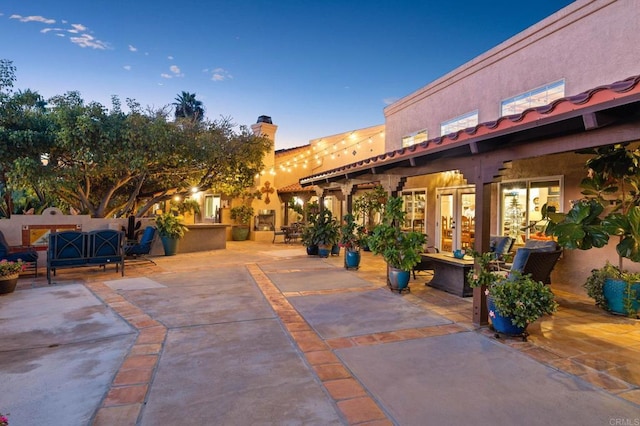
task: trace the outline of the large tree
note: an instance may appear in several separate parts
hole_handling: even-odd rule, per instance
[[[204,117],[204,108],[202,102],[196,99],[196,94],[183,91],[177,96],[174,103],[175,111],[174,115],[176,119],[188,119],[192,121],[199,122],[203,121]]]
[[[25,165],[41,162],[40,155],[51,142],[52,134],[51,122],[47,114],[46,103],[40,94],[29,90],[12,92],[11,88],[13,83],[15,70],[9,61],[0,61],[0,190],[4,204],[0,209],[3,216],[9,217],[14,211],[12,194],[15,190],[20,189],[22,175],[21,170]],[[46,196],[43,192],[36,191],[41,205],[44,203]]]
[[[269,139],[255,136],[244,127],[238,131],[229,120],[200,123],[183,119],[178,123],[169,121],[167,110],[143,111],[137,103],[128,100],[129,113],[123,113],[116,97],[110,110],[95,102],[86,104],[76,91],[50,99],[50,115],[55,127],[54,138],[47,152],[49,159],[48,164],[34,163],[24,173],[25,179],[35,179],[39,176],[47,177],[46,183],[63,201],[77,210],[95,217],[117,217],[131,214],[142,215],[158,202],[170,199],[174,194],[189,195],[192,187],[197,187],[201,190],[215,189],[226,193],[236,193],[252,185],[254,176],[263,168],[262,159],[271,146]]]

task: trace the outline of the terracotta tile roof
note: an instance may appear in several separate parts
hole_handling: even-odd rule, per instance
[[[284,193],[303,192],[308,192],[313,191],[313,187],[302,187],[299,182],[298,184],[296,181],[296,183],[282,187],[278,189],[277,190],[278,193]]]
[[[395,150],[300,179],[301,185],[307,185],[336,178],[343,177],[351,172],[355,172],[369,169],[373,167],[388,166],[406,159],[416,158],[434,152],[439,152],[475,141],[483,141],[503,134],[514,133],[529,128],[551,123],[555,120],[574,117],[587,113],[591,109],[598,112],[597,105],[604,105],[613,107],[640,101],[640,74],[614,83],[597,87],[576,95],[561,98],[547,105],[528,109],[519,114],[501,117],[494,121],[484,122],[472,127],[450,134],[430,139],[419,144]]]

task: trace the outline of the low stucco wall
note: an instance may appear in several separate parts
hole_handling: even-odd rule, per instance
[[[179,253],[186,253],[204,251],[223,249],[226,249],[226,228],[230,225],[218,224],[193,224],[187,226],[189,230],[181,240],[179,244]]]
[[[38,265],[40,269],[46,267],[46,230],[67,229],[77,229],[85,232],[100,229],[114,229],[119,230],[127,226],[127,219],[100,218],[100,219],[92,218],[88,215],[65,215],[56,209],[47,209],[40,215],[14,215],[9,219],[0,219],[0,228],[10,246],[26,245],[30,242],[25,240],[29,234],[34,238],[41,235],[41,239],[45,244],[35,244],[39,252]],[[179,253],[184,253],[222,249],[226,249],[226,229],[230,225],[216,224],[192,224],[187,226],[190,230],[180,242]],[[163,255],[164,251],[160,238],[156,238],[150,255]],[[141,222],[140,231],[155,222],[152,218],[136,219]]]

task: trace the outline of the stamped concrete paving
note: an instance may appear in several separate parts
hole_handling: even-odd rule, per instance
[[[377,290],[335,294],[301,296],[289,297],[290,302],[311,325],[318,334],[325,339],[353,336],[447,324],[452,324],[449,320],[429,312],[409,303],[385,289],[375,289]]]
[[[412,295],[395,295],[374,287],[384,286],[384,267],[370,256],[358,272],[341,269],[342,258],[321,259],[306,257],[302,248],[244,242],[230,245],[231,250],[157,258],[158,266],[129,267],[125,279],[114,273],[60,272],[57,286],[33,289],[20,284],[16,294],[0,297],[0,329],[3,342],[16,342],[13,347],[0,349],[0,382],[18,390],[14,399],[0,398],[0,412],[10,411],[12,424],[41,424],[54,413],[57,423],[74,425],[199,424],[459,424],[463,421],[481,424],[494,415],[492,423],[541,424],[609,424],[613,421],[633,421],[640,417],[640,406],[609,393],[578,377],[550,367],[473,329],[459,312],[468,312],[469,302],[461,310],[447,294],[448,305],[440,307]],[[326,313],[355,320],[366,312],[378,313],[397,310],[400,328],[390,330],[393,315],[372,329],[335,330]],[[410,311],[437,320],[433,323],[413,324],[401,313]],[[292,285],[294,274],[301,274],[303,287],[282,291],[277,285]],[[384,292],[386,301],[356,296]],[[426,295],[430,301],[440,297],[434,289]],[[329,286],[320,283],[321,276],[332,278]],[[358,324],[376,323],[375,315]],[[63,342],[50,348],[42,342]],[[79,278],[85,287],[71,283]],[[87,300],[79,307],[73,300]]]
[[[10,413],[10,425],[41,425],[54,423],[64,425],[81,425],[90,424],[98,406],[136,338],[135,330],[102,303],[81,284],[70,284],[63,287],[42,288],[16,292],[0,299],[0,379],[2,390],[0,394],[0,412]]]

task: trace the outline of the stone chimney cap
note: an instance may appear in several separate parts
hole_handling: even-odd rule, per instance
[[[258,117],[257,122],[258,123],[262,123],[273,124],[270,116],[262,115]]]

